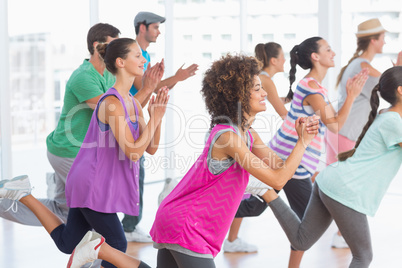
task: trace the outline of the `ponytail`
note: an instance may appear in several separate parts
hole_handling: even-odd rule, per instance
[[[290,84],[288,93],[286,97],[287,99],[292,100],[293,98],[292,84],[294,83],[296,76],[295,77],[296,71],[296,65],[298,64],[299,58],[298,52],[299,50],[299,45],[295,45],[291,51],[290,52],[290,62],[291,68],[289,72],[289,80]]]
[[[289,73],[289,77],[290,85],[288,94],[286,98],[292,101],[293,97],[292,85],[295,81],[296,65],[298,65],[305,70],[313,68],[313,63],[311,57],[312,53],[318,53],[319,49],[319,45],[318,42],[323,39],[317,35],[316,37],[312,37],[305,40],[298,45],[294,46],[290,53],[290,62],[291,68]]]
[[[260,43],[256,45],[255,50],[255,54],[256,58],[262,62],[264,68],[269,65],[269,59],[268,61],[267,56],[264,50],[264,44]]]
[[[102,59],[103,60],[105,56],[108,43],[98,43],[96,47],[96,49],[101,57]]]
[[[356,143],[354,148],[348,151],[344,152],[338,154],[338,160],[340,161],[344,161],[353,155],[366,133],[369,128],[372,124],[377,115],[377,110],[379,106],[379,98],[378,93],[380,90],[380,83],[376,85],[372,91],[371,97],[370,100],[370,104],[372,109],[369,115],[368,120],[368,121],[364,127]]]
[[[264,44],[262,43],[257,44],[255,48],[255,57],[263,63],[263,68],[267,68],[270,64],[270,60],[273,58],[277,58],[279,55],[279,53],[282,48],[278,43],[273,42],[269,42]]]
[[[137,42],[133,39],[127,38],[118,38],[108,43],[99,43],[96,47],[97,51],[104,62],[108,71],[115,75],[116,75],[118,70],[115,64],[117,58],[125,59],[130,51],[130,46]]]
[[[344,73],[346,69],[353,60],[359,57],[359,52],[357,49],[353,56],[348,62],[347,65],[346,65],[341,69],[339,74],[338,75],[336,83],[336,86],[337,88],[340,83],[342,79]]]

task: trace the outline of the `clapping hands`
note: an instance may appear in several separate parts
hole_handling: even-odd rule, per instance
[[[368,78],[369,70],[368,68],[363,68],[361,71],[352,78],[349,78],[347,81],[346,87],[347,95],[352,97],[355,98],[360,94],[362,90],[364,85]]]
[[[169,90],[166,86],[159,89],[159,90],[156,96],[152,96],[149,102],[148,107],[148,112],[150,116],[150,118],[153,118],[159,123],[166,111],[167,104],[169,99]]]
[[[320,127],[319,122],[320,124],[320,117],[316,115],[314,115],[310,117],[299,117],[295,122],[295,128],[298,135],[302,140],[302,141],[306,148],[318,133]]]
[[[147,69],[144,74],[142,78],[142,82],[143,88],[145,88],[152,93],[160,82],[163,76],[165,68],[164,62],[163,58],[160,63],[157,63],[153,66]]]

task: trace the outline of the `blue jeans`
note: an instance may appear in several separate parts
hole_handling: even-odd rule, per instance
[[[140,159],[139,180],[139,194],[140,192],[139,199],[139,215],[135,216],[124,214],[124,217],[122,221],[123,228],[125,232],[133,232],[137,225],[138,225],[142,218],[143,202],[144,181],[145,173],[144,166],[144,162],[145,160],[143,155]]]

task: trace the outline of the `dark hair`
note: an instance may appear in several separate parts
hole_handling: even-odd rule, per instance
[[[368,120],[361,133],[356,143],[355,147],[351,150],[338,154],[339,161],[344,161],[353,155],[367,131],[373,122],[377,115],[377,110],[379,106],[379,99],[378,92],[380,93],[381,97],[393,106],[398,102],[397,93],[398,86],[402,86],[402,66],[395,66],[385,71],[381,76],[378,84],[373,88],[370,100],[370,104],[372,109],[369,115]]]
[[[115,75],[117,73],[117,69],[115,65],[116,59],[119,58],[125,59],[130,51],[130,46],[137,42],[133,39],[129,38],[118,38],[109,43],[99,43],[96,48],[103,59],[106,65],[107,70],[113,74]]]
[[[311,58],[311,53],[318,53],[319,48],[318,41],[322,40],[322,37],[312,37],[305,40],[298,45],[294,46],[290,53],[290,62],[291,68],[289,74],[289,78],[290,84],[289,91],[286,98],[293,99],[292,83],[294,83],[296,76],[295,77],[296,71],[296,65],[298,64],[301,68],[305,70],[307,69],[311,69],[313,66]]]
[[[357,47],[355,52],[352,57],[348,62],[341,70],[337,78],[336,86],[338,86],[340,83],[343,75],[346,69],[353,60],[357,58],[364,52],[367,50],[371,40],[373,39],[378,40],[380,36],[381,33],[378,34],[367,36],[357,38]]]
[[[247,121],[244,115],[249,113],[250,107],[249,102],[251,93],[250,90],[253,86],[255,76],[260,74],[262,63],[254,57],[243,55],[232,55],[228,54],[213,62],[211,67],[206,71],[203,79],[201,92],[203,96],[208,111],[211,117],[211,130],[216,124],[227,123],[240,124],[244,131]]]
[[[150,24],[147,24],[146,21],[142,21],[144,22],[138,22],[136,26],[135,27],[135,31],[136,35],[138,35],[140,26],[142,23],[144,26],[145,24],[147,31]]]
[[[120,32],[117,28],[109,24],[103,23],[99,23],[94,25],[93,25],[88,32],[87,37],[87,46],[90,53],[92,55],[94,54],[94,50],[93,43],[96,42],[102,43],[106,42],[108,36],[115,38],[119,36]]]
[[[271,58],[277,58],[279,55],[279,53],[282,48],[278,43],[273,42],[269,42],[264,44],[260,43],[256,45],[255,50],[255,57],[263,63],[263,68],[268,67],[270,63]]]

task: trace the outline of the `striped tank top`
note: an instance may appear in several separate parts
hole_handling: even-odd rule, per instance
[[[298,84],[295,91],[291,106],[286,118],[274,136],[270,141],[268,145],[272,150],[276,152],[278,156],[285,160],[287,159],[294,147],[298,139],[297,133],[295,129],[295,122],[299,116],[300,117],[312,116],[314,113],[313,107],[303,105],[303,102],[306,97],[313,94],[321,94],[326,102],[328,103],[327,95],[328,91],[317,81],[313,78],[307,77],[301,80]],[[320,123],[319,132],[307,148],[304,154],[301,162],[293,177],[295,179],[305,179],[311,177],[317,169],[324,144],[325,125],[321,122]],[[308,84],[310,81],[314,81],[319,87],[318,89],[311,88]]]

